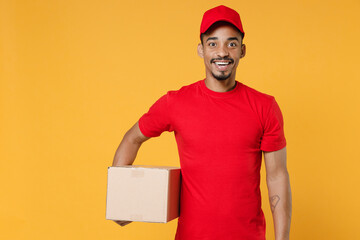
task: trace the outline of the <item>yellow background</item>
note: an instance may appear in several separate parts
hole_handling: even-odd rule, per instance
[[[246,34],[244,42],[247,46],[247,56],[240,62],[237,74],[238,80],[258,90],[275,96],[283,112],[288,146],[288,162],[293,194],[292,239],[334,239],[349,240],[360,239],[358,227],[360,211],[359,173],[360,99],[359,49],[360,0],[333,0],[213,1],[207,0],[165,1],[155,0],[126,1],[36,0],[32,1],[0,0],[0,186],[0,239],[172,239],[176,230],[176,220],[166,224],[134,223],[123,228],[105,219],[107,168],[111,163],[116,148],[125,133],[151,105],[157,99],[166,92],[197,81],[204,77],[203,61],[196,54],[201,17],[204,11],[219,4],[225,4],[239,11],[242,18]],[[146,142],[140,151],[136,164],[179,165],[176,144],[172,134],[165,133],[160,137]],[[267,237],[274,240],[272,222],[263,175],[262,182],[263,206],[267,221]]]

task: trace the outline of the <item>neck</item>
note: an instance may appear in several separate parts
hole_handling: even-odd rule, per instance
[[[215,79],[216,78],[208,78],[208,76],[205,80],[206,87],[211,90],[217,92],[226,92],[230,91],[234,89],[236,85],[236,83],[235,79],[230,77],[229,79],[224,80],[220,81]]]

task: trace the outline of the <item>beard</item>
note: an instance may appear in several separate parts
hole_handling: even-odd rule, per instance
[[[212,75],[216,80],[221,81],[227,80],[231,75],[231,71],[228,75],[225,75],[225,72],[221,72],[221,74],[217,75],[213,72],[212,71]],[[215,62],[216,60],[221,61],[221,60],[230,61],[230,64],[233,64],[234,63],[234,59],[226,57],[222,58],[214,58],[210,60],[210,62],[211,64]]]
[[[219,75],[217,75],[212,72],[212,76],[217,80],[219,81],[223,81],[227,79],[231,76],[231,73],[230,73],[227,75],[225,75],[225,72],[221,72],[221,74]]]

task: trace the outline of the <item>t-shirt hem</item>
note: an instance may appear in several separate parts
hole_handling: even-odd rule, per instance
[[[267,152],[277,151],[283,149],[285,146],[286,148],[286,141],[284,141],[280,144],[274,145],[268,145],[264,147],[265,146],[261,147],[261,149],[262,151]]]
[[[145,136],[150,138],[151,137],[155,137],[150,133],[152,132],[147,131],[144,127],[142,123],[142,118],[140,118],[138,122],[139,128],[142,134]]]

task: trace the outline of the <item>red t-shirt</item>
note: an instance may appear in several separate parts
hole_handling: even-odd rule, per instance
[[[236,87],[232,91],[221,93],[212,91],[206,87],[204,79],[175,91],[171,91],[159,99],[139,121],[140,130],[147,137],[157,137],[164,131],[174,131],[179,151],[182,179],[180,209],[180,214],[176,236],[176,240],[261,240],[265,239],[265,221],[261,206],[261,198],[259,186],[262,151],[275,151],[284,148],[286,144],[283,129],[283,120],[281,112],[274,97],[261,93],[237,81]]]

